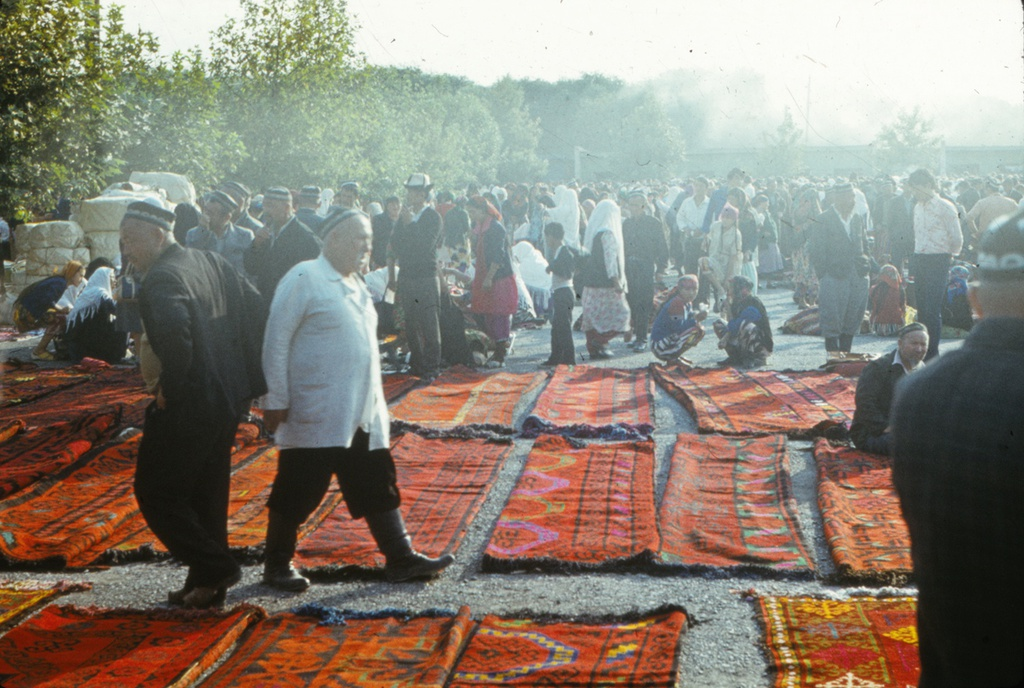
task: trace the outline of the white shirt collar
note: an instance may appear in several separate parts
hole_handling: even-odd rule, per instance
[[[894,365],[898,364],[903,368],[906,373],[910,373],[915,371],[924,366],[924,361],[920,361],[912,368],[907,368],[907,367],[902,360],[899,353],[898,347],[895,351],[894,361]]]

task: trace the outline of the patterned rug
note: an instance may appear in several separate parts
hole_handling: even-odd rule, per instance
[[[452,688],[501,685],[547,686],[601,686],[674,687],[678,680],[679,643],[687,622],[685,613],[677,608],[619,620],[596,620],[590,623],[543,619],[484,617],[457,666]]]
[[[891,462],[887,457],[863,452],[850,448],[836,448],[819,439],[814,448],[814,456],[818,466],[818,501],[827,540],[840,577],[845,580],[875,582],[896,585],[905,583],[911,575],[910,538],[893,483]]]
[[[412,375],[395,373],[382,376],[383,386],[385,398],[389,404],[417,385],[420,379]]]
[[[408,686],[441,688],[449,678],[472,626],[468,607],[462,607],[458,613],[441,616],[425,616],[369,618],[346,618],[342,622],[320,625],[311,616],[289,613],[276,615],[260,623],[227,660],[203,684],[204,688],[236,686]],[[344,614],[335,610],[323,609],[340,617]]]
[[[58,368],[48,369],[25,366],[20,366],[9,371],[6,367],[0,377],[0,409],[27,403],[41,398],[63,389],[82,384],[91,379],[93,375],[70,368]]]
[[[50,583],[35,581],[12,581],[8,582],[0,581],[0,627],[23,616],[43,603],[60,594],[90,590],[92,586],[88,583],[70,583],[66,582]]]
[[[65,420],[70,414],[91,411],[104,406],[120,405],[123,409],[120,425],[115,431],[128,427],[142,427],[145,408],[153,398],[145,391],[138,369],[125,367],[94,369],[89,379],[80,384],[59,390],[44,397],[18,406],[12,411],[29,426],[42,426]]]
[[[819,436],[829,432],[843,431],[842,427],[852,421],[856,381],[835,374],[819,372],[740,371],[735,369],[694,369],[687,372],[652,364],[652,375],[662,387],[696,417],[700,432],[707,433],[755,435],[781,433],[796,438]]]
[[[126,688],[136,686],[188,687],[230,648],[245,629],[266,615],[261,609],[246,604],[225,612],[211,612],[82,608],[71,606],[50,606],[10,631],[0,641],[0,683],[7,688],[38,685],[75,687],[87,685],[105,685]]]
[[[909,597],[886,598],[856,597],[843,600],[821,599],[806,597],[761,597],[759,610],[765,633],[764,640],[774,665],[775,688],[903,688],[917,685],[920,672],[916,623],[916,599]]]
[[[510,451],[509,446],[480,440],[430,439],[408,434],[399,438],[392,447],[402,499],[401,508],[409,534],[417,550],[431,557],[457,550]],[[373,572],[381,574],[384,562],[363,520],[353,521],[343,505],[338,505],[310,535],[300,540],[295,563],[315,574],[332,575]]]
[[[79,459],[86,451],[108,439],[113,430],[119,426],[123,407],[118,405],[78,414],[68,413],[71,417],[67,420],[31,429],[0,445],[0,500],[45,477],[56,473]]]
[[[558,366],[530,416],[524,421],[523,436],[537,438],[542,432],[576,437],[627,440],[648,438],[653,431],[653,389],[646,370],[622,370],[579,365],[572,367]]]
[[[578,447],[568,438],[546,435],[535,442],[522,473],[499,519],[484,556],[483,567],[490,572],[539,568],[551,570],[603,569],[614,570],[635,570],[651,563],[659,547],[659,536],[655,516],[654,487],[654,442],[594,444]]]
[[[692,567],[752,568],[762,572],[766,569],[778,573],[810,573],[815,566],[802,541],[791,483],[786,437],[778,435],[758,438],[736,438],[679,434],[672,454],[670,472],[659,514],[662,539],[661,562]]]
[[[0,422],[0,445],[2,445],[25,430],[25,425],[23,421],[19,419],[7,419]]]
[[[480,373],[463,366],[456,366],[449,369],[428,386],[412,390],[405,398],[391,409],[391,414],[398,428],[425,429],[448,431],[457,428],[461,437],[469,437],[476,431],[501,435],[514,435],[513,421],[515,406],[545,380],[545,373]]]

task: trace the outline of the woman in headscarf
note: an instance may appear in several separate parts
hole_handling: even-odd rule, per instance
[[[467,212],[473,224],[471,230],[475,262],[473,283],[471,289],[471,312],[482,316],[486,333],[494,341],[496,349],[488,363],[488,367],[503,367],[510,341],[512,316],[518,308],[518,294],[505,230],[500,220],[501,216],[494,205],[481,196],[474,196],[467,204]]]
[[[112,364],[124,359],[127,343],[127,333],[119,332],[115,324],[116,305],[113,297],[114,281],[114,270],[109,267],[99,267],[92,275],[68,316],[66,336],[71,360],[76,361],[86,357],[102,360]]]
[[[752,282],[744,275],[738,275],[729,280],[729,305],[728,322],[717,320],[712,327],[719,340],[719,348],[725,350],[729,357],[720,364],[738,367],[757,367],[765,365],[769,356],[773,351],[773,340],[769,318],[766,310],[760,299],[752,294]]]
[[[822,213],[817,191],[812,187],[806,187],[800,193],[794,212],[792,240],[793,248],[792,258],[794,289],[794,301],[801,310],[816,304],[818,295],[818,280],[806,252],[807,241],[815,220]]]
[[[946,296],[942,313],[943,326],[968,331],[973,328],[973,312],[967,297],[968,285],[970,278],[970,272],[968,268],[961,265],[954,265],[950,270]]]
[[[626,299],[627,285],[625,273],[625,260],[622,230],[621,210],[614,201],[607,199],[596,205],[587,225],[584,240],[584,249],[588,255],[584,270],[582,301],[582,328],[586,334],[588,351],[592,359],[606,359],[612,357],[607,345],[616,336],[628,332],[630,323],[630,310]]]
[[[738,227],[739,211],[728,202],[723,208],[717,220],[711,224],[708,236],[708,255],[701,259],[701,274],[708,279],[710,286],[714,289],[716,301],[712,310],[717,313],[723,310],[726,300],[726,285],[731,278],[739,273],[742,265],[742,236]]]
[[[651,350],[657,358],[669,364],[680,364],[692,367],[692,362],[681,355],[701,341],[705,333],[704,328],[701,323],[708,314],[704,311],[693,311],[693,301],[698,293],[699,283],[697,275],[683,275],[679,279],[672,295],[659,310],[651,330]]]
[[[580,245],[580,237],[579,233],[581,212],[580,205],[576,191],[563,185],[555,187],[554,196],[555,206],[548,211],[550,222],[557,222],[563,227],[565,244],[578,250]],[[553,260],[553,256],[548,256],[549,260]]]
[[[36,360],[55,360],[55,356],[47,351],[49,343],[55,338],[63,335],[66,315],[72,308],[75,301],[84,288],[85,268],[79,261],[70,260],[59,273],[31,284],[24,288],[15,301],[13,314],[16,327],[21,333],[42,327],[46,329],[39,342],[32,352],[32,358]]]
[[[886,264],[881,269],[876,283],[871,287],[869,299],[870,323],[872,331],[877,335],[884,336],[892,336],[905,325],[906,305],[906,292],[899,272],[892,264]]]
[[[751,280],[753,287],[752,293],[756,296],[758,279],[756,265],[758,257],[758,240],[759,236],[758,223],[749,199],[744,189],[737,187],[732,187],[727,193],[727,202],[735,207],[739,212],[738,225],[742,240],[742,261],[739,273]]]

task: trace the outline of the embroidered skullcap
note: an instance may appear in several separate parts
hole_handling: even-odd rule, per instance
[[[433,186],[428,175],[424,173],[412,173],[404,185],[408,189],[422,189],[427,191],[431,190]]]
[[[319,186],[311,185],[306,185],[300,190],[299,197],[304,200],[319,201],[322,191]]]
[[[897,331],[897,338],[900,339],[909,334],[914,332],[921,331],[927,332],[926,326],[919,322],[913,322],[906,325]]]
[[[339,190],[349,190],[353,191],[357,194],[359,193],[360,189],[359,183],[355,181],[347,181],[340,184]]]
[[[628,197],[630,199],[637,197],[642,198],[645,202],[647,199],[647,195],[643,188],[637,188],[629,192]]]
[[[978,247],[977,261],[979,278],[983,281],[997,281],[1024,280],[1024,210],[1014,214],[996,219],[982,235]]]
[[[244,198],[248,198],[252,195],[250,189],[241,183],[236,181],[229,181],[221,184],[221,190],[222,190],[228,193],[240,196]]]
[[[321,236],[326,237],[332,231],[343,223],[354,217],[360,216],[369,219],[369,216],[361,210],[348,208],[334,207],[324,220],[320,230]]]
[[[206,200],[207,203],[218,203],[228,210],[232,212],[238,209],[238,203],[229,195],[223,191],[217,190],[207,195]]]
[[[134,219],[154,225],[165,231],[172,231],[175,216],[173,212],[164,208],[160,202],[154,198],[147,198],[140,201],[135,201],[128,206],[123,219]]]
[[[836,184],[833,188],[833,193],[843,193],[847,192],[852,193],[853,191],[853,185],[847,181],[842,183]]]
[[[286,187],[272,187],[267,189],[264,195],[264,201],[268,200],[283,201],[291,201],[292,197],[291,193]]]

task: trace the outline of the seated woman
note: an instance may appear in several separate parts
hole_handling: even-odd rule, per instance
[[[729,323],[719,320],[714,323],[714,330],[719,339],[719,348],[725,350],[729,356],[720,364],[738,367],[756,367],[765,365],[768,357],[773,352],[773,340],[768,315],[764,306],[757,297],[752,295],[753,282],[742,275],[736,275],[728,282],[729,302]]]
[[[43,327],[47,328],[32,353],[32,358],[36,360],[54,360],[55,356],[46,350],[50,342],[63,334],[65,327],[65,318],[84,286],[85,268],[79,261],[70,260],[59,273],[33,283],[24,288],[15,301],[13,313],[15,324],[20,333]]]
[[[121,361],[125,356],[127,344],[127,333],[118,331],[115,322],[116,305],[113,298],[114,278],[114,269],[107,267],[100,267],[92,275],[67,318],[66,340],[68,344],[70,357],[74,362],[86,357],[98,359],[112,364]]]
[[[699,283],[696,275],[683,275],[679,279],[672,295],[661,307],[654,321],[651,332],[651,351],[657,358],[669,364],[681,364],[692,367],[692,362],[681,355],[702,340],[705,330],[701,323],[707,316],[706,311],[693,311],[693,301],[698,293]]]
[[[942,311],[942,326],[964,331],[972,330],[973,325],[973,312],[967,297],[968,283],[971,277],[969,269],[961,265],[955,265],[949,270],[949,275],[946,296]]]
[[[882,267],[877,280],[870,290],[869,303],[871,329],[876,335],[885,336],[892,336],[904,326],[906,313],[906,294],[902,279],[896,267],[890,264],[886,264]]]

